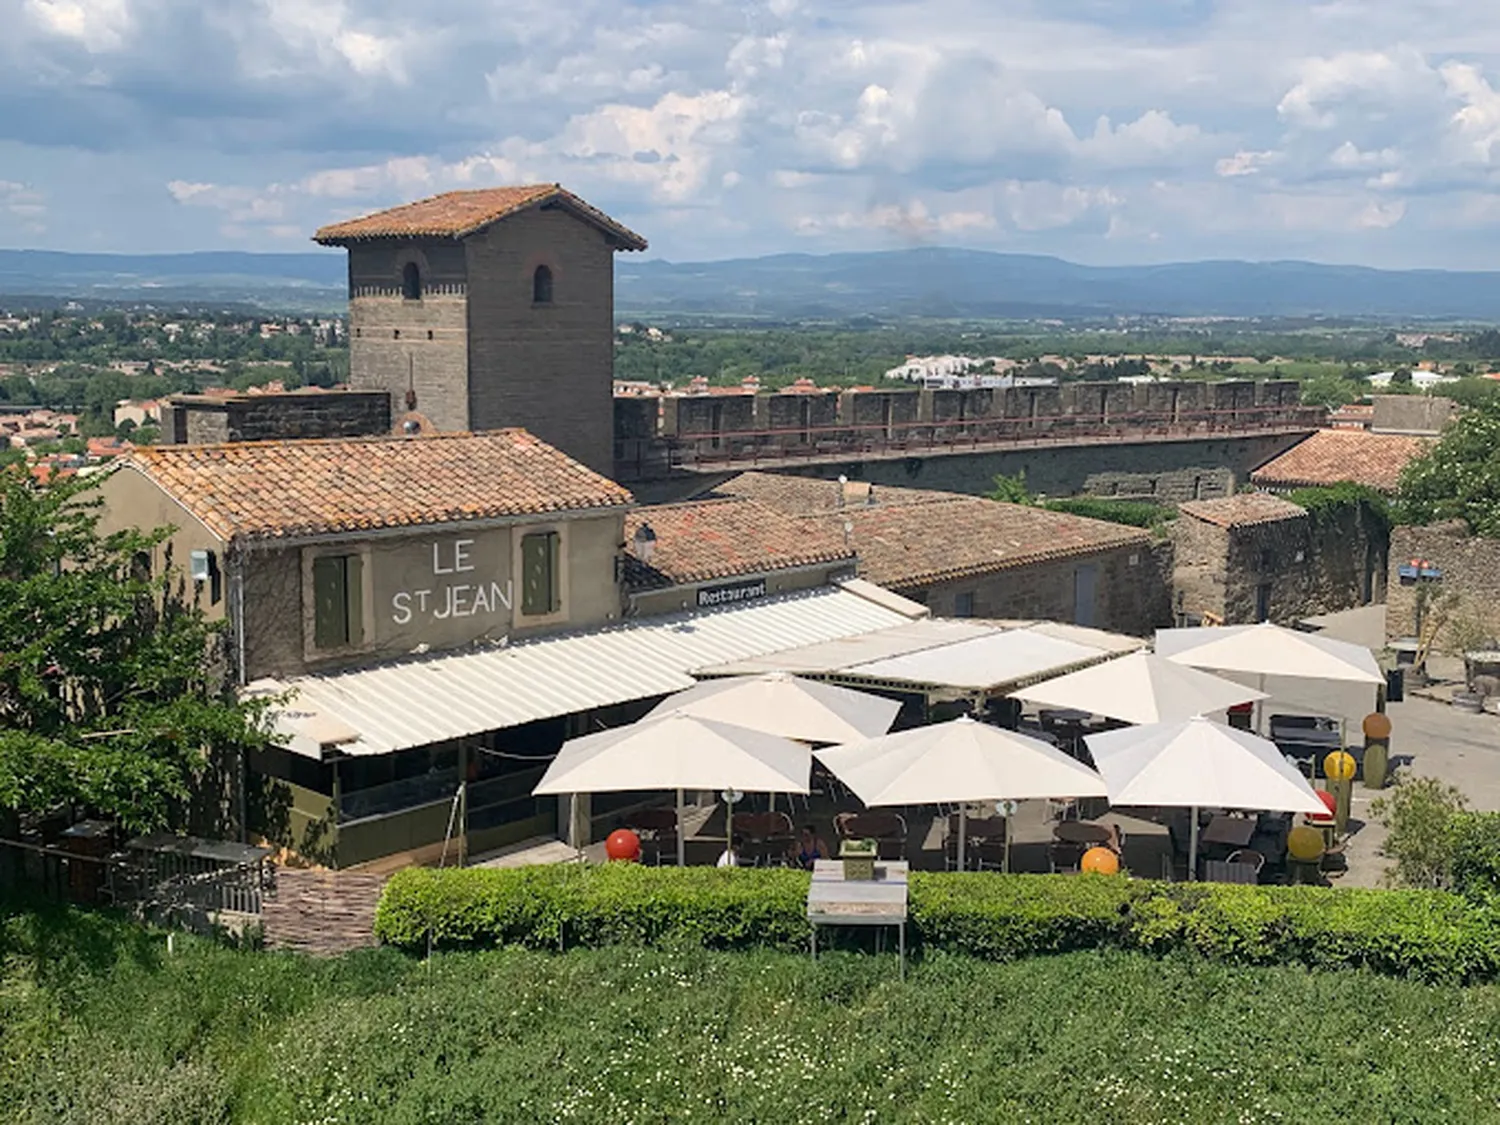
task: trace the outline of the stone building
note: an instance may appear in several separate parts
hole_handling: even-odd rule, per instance
[[[1329,486],[1345,482],[1360,484],[1386,494],[1395,493],[1401,472],[1409,462],[1428,447],[1428,442],[1421,437],[1402,434],[1368,432],[1355,429],[1328,429],[1317,431],[1290,449],[1258,467],[1251,475],[1251,481],[1259,488],[1275,492],[1285,492],[1304,487]]]
[[[1174,606],[1179,623],[1192,625],[1204,623],[1244,624],[1267,620],[1290,624],[1306,617],[1381,601],[1385,595],[1387,536],[1384,520],[1356,503],[1313,512],[1271,493],[1244,493],[1231,497],[1183,504],[1170,532],[1174,545]]]
[[[752,500],[727,498],[636,508],[626,517],[626,542],[632,546],[624,571],[629,615],[661,613],[737,603],[825,585],[838,578],[855,576],[854,548],[834,528],[789,516],[769,506]],[[647,541],[652,544],[646,559],[640,546]]]
[[[1171,533],[1174,544],[1174,608],[1180,624],[1243,624],[1271,620],[1285,623],[1307,615],[1312,534],[1308,512],[1300,506],[1267,493],[1247,493],[1230,497],[1182,503]]]
[[[858,556],[859,576],[925,605],[936,616],[1053,620],[1142,636],[1170,622],[1170,545],[1155,541],[1149,531],[1053,511],[940,492],[748,472],[717,487],[716,494],[751,498],[846,536]]]
[[[350,383],[355,388],[387,391],[397,416],[444,431],[473,431],[522,426],[600,473],[613,471],[613,252],[644,249],[645,240],[556,184],[452,192],[319,229],[314,240],[349,251]]]

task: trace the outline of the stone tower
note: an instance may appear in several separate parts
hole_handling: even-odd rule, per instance
[[[347,248],[350,308],[350,386],[390,392],[394,417],[418,414],[438,430],[461,431],[521,426],[600,473],[612,473],[613,252],[646,249],[645,240],[562,188],[553,184],[453,192],[319,229],[314,241]]]

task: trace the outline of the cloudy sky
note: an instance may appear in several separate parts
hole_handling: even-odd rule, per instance
[[[1051,253],[1087,262],[1296,257],[1389,266],[1496,267],[1500,234],[1500,4],[1460,0],[742,0],[0,0],[0,245],[82,250],[304,249],[318,224],[452,188],[557,179],[649,237],[653,255],[682,259],[939,244]]]

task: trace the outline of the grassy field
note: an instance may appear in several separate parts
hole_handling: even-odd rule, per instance
[[[7,914],[0,932],[0,1120],[11,1123],[424,1122],[962,1122],[1483,1122],[1500,1120],[1500,989],[1429,987],[1367,975],[1231,967],[1132,955],[1077,954],[998,965],[950,956],[928,959],[898,983],[893,958],[838,953],[813,964],[798,956],[620,949],[553,955],[509,950],[441,955],[426,964],[386,949],[326,962],[233,950],[179,937],[170,956],[163,936],[86,914]]]

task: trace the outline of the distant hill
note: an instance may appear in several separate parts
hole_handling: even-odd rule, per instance
[[[616,304],[621,312],[669,311],[792,317],[852,316],[1073,317],[1101,315],[1411,317],[1500,320],[1500,272],[1390,271],[1299,262],[1212,261],[1146,266],[1091,267],[1051,257],[936,248],[906,250],[817,256],[797,254],[697,263],[617,258]]]
[[[937,248],[823,255],[791,254],[686,264],[621,255],[616,260],[616,306],[621,315],[684,313],[760,316],[780,319],[921,316],[938,317],[1078,318],[1114,315],[1435,318],[1500,322],[1500,272],[1392,271],[1297,262],[1212,261],[1144,266],[1092,267],[1051,257]],[[217,301],[318,309],[343,307],[346,293],[345,256],[337,251],[279,254],[220,251],[187,254],[119,255],[0,250],[0,296],[30,295],[112,300]]]
[[[228,251],[149,255],[82,254],[47,251],[0,249],[0,296],[48,296],[102,300],[145,300],[209,302],[242,302],[296,308],[340,307],[346,302],[346,256],[341,252],[268,254]]]

